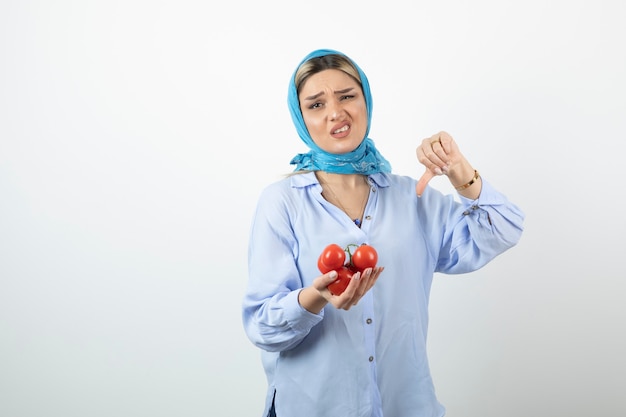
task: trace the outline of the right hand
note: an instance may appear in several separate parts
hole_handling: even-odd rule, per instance
[[[336,273],[333,271],[320,276],[313,281],[312,285],[326,301],[338,309],[348,310],[357,304],[364,295],[373,287],[385,267],[378,266],[374,268],[367,268],[361,273],[358,272],[353,275],[351,280],[345,291],[340,295],[333,295],[326,287],[336,280]]]

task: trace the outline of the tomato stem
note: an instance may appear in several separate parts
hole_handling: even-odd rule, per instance
[[[353,255],[350,249],[351,246],[358,248],[359,246],[359,245],[352,243],[346,246],[345,250],[348,254],[349,256],[348,260],[350,265],[351,263],[352,265],[352,255]]]

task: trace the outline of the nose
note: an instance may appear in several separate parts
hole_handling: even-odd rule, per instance
[[[341,118],[344,112],[343,108],[338,100],[334,100],[328,104],[329,110],[329,114],[330,120],[337,120]]]

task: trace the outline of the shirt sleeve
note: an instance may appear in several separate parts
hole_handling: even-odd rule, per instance
[[[480,196],[475,201],[459,195],[460,203],[447,212],[448,218],[439,220],[444,224],[442,242],[437,254],[437,263],[436,272],[454,274],[470,272],[478,269],[485,265],[493,259],[518,243],[522,234],[525,215],[521,209],[510,201],[483,178]]]
[[[302,307],[298,301],[298,295],[303,286],[296,262],[298,247],[292,228],[293,217],[297,215],[297,199],[289,198],[289,194],[281,186],[268,187],[261,195],[253,219],[250,234],[248,252],[248,284],[243,301],[242,317],[245,331],[251,342],[265,351],[284,351],[296,346],[323,317],[323,311],[319,314],[313,314]]]

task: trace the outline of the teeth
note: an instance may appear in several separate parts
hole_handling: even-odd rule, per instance
[[[350,126],[346,125],[345,126],[333,132],[334,134],[339,133],[347,131],[349,127]]]

